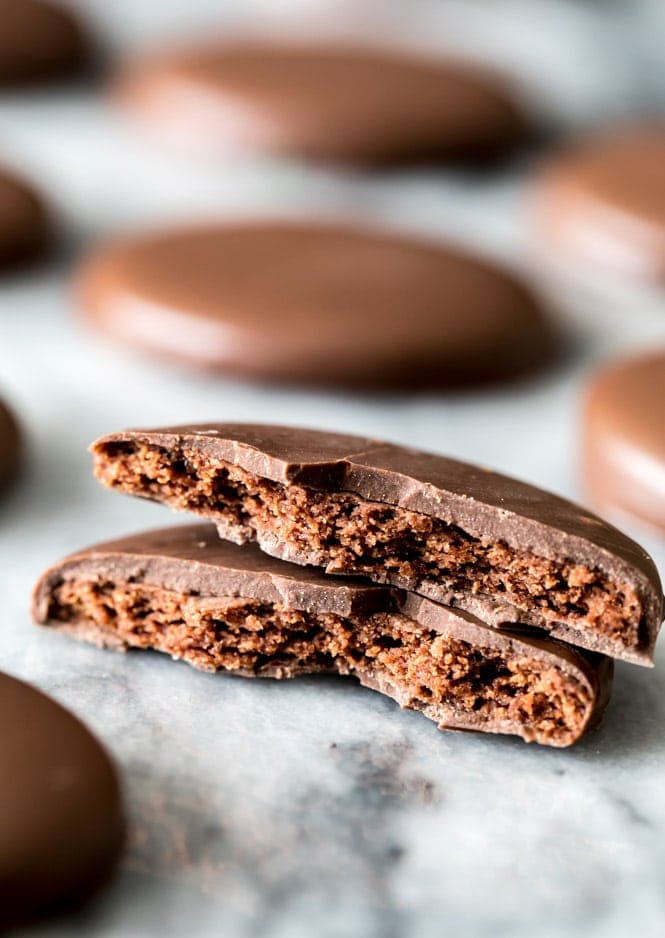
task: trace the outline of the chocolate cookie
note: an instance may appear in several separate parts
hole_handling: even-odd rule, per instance
[[[33,189],[6,171],[0,170],[0,271],[14,268],[33,261],[45,252],[49,240],[50,228],[47,211],[41,199]]]
[[[590,381],[586,393],[583,428],[583,471],[585,488],[591,501],[604,511],[625,513],[648,523],[665,532],[665,414],[662,406],[665,401],[665,349],[611,363],[599,371]]]
[[[83,314],[97,328],[129,344],[192,366],[250,378],[329,385],[379,387],[474,384],[513,377],[542,364],[557,343],[535,297],[519,281],[452,248],[350,227],[271,222],[248,222],[182,230],[135,238],[100,250],[83,265],[78,281]]]
[[[255,540],[265,552],[292,562],[324,567],[328,573],[359,574],[417,592],[446,605],[463,609],[498,627],[517,623],[536,626],[571,643],[643,665],[650,663],[663,612],[663,595],[657,571],[648,554],[626,536],[597,517],[563,499],[507,477],[451,459],[369,439],[318,431],[259,425],[207,424],[152,430],[133,430],[105,436],[92,445],[96,476],[102,484],[128,494],[149,498],[214,521],[221,536],[240,544]]]
[[[554,247],[560,254],[583,267],[589,264],[665,284],[665,122],[621,131],[614,130],[601,138],[589,140],[571,151],[562,154],[545,167],[535,186],[534,207],[537,226],[549,252]]]
[[[79,902],[102,883],[108,875],[120,850],[123,832],[122,807],[118,780],[113,766],[100,744],[76,717],[38,690],[5,674],[0,674],[0,736],[2,740],[2,769],[0,779],[0,930],[27,922],[47,912],[55,911]]]
[[[76,18],[64,7],[39,0],[0,0],[0,87],[26,84],[65,78],[79,71],[89,57],[88,45],[82,29]]]
[[[552,746],[570,746],[600,715],[609,695],[613,662],[603,656],[579,652],[554,641],[492,630],[468,614],[447,609],[427,599],[354,579],[332,578],[315,569],[293,566],[265,555],[255,545],[235,546],[220,540],[211,525],[194,525],[151,532],[94,547],[66,559],[46,572],[35,589],[35,619],[84,639],[117,648],[154,648],[208,671],[227,670],[241,675],[286,678],[302,673],[333,672],[352,676],[436,721],[439,727],[511,734]]]
[[[117,94],[125,107],[175,141],[214,154],[274,153],[291,155],[329,162],[374,165],[470,158],[487,160],[514,147],[528,135],[528,123],[511,88],[499,75],[470,65],[430,61],[388,50],[337,44],[316,45],[239,41],[165,54],[129,67],[118,81]]]
[[[19,465],[21,445],[18,426],[11,412],[0,399],[0,491],[13,480]]]

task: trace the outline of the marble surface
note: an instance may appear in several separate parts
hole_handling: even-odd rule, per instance
[[[584,294],[568,291],[557,305],[574,337],[573,353],[561,368],[518,387],[483,393],[362,396],[249,386],[170,371],[104,344],[77,323],[69,276],[81,252],[105,233],[175,218],[268,211],[356,217],[397,228],[458,238],[519,267],[529,264],[525,186],[530,162],[482,179],[436,171],[363,177],[287,165],[201,166],[166,156],[130,134],[94,89],[0,97],[0,154],[43,182],[60,217],[63,249],[48,268],[4,281],[0,287],[0,391],[19,413],[27,433],[26,466],[20,482],[0,503],[0,667],[44,688],[86,720],[114,754],[124,778],[131,827],[127,850],[113,886],[82,914],[29,932],[40,938],[137,936],[255,938],[437,938],[445,934],[525,938],[659,936],[665,933],[665,646],[658,649],[654,671],[619,665],[613,698],[602,726],[571,751],[548,750],[507,739],[438,732],[432,723],[347,680],[306,679],[280,684],[205,675],[155,654],[114,655],[35,629],[28,614],[30,588],[46,564],[83,545],[171,520],[163,508],[103,492],[92,479],[86,446],[97,435],[123,426],[231,419],[300,423],[380,436],[482,462],[578,499],[576,455],[580,390],[591,365],[620,350],[665,342],[665,301],[627,292],[620,303],[606,303],[601,282]],[[158,20],[165,33],[221,8],[213,3],[95,3],[84,4],[112,45],[139,45]],[[596,49],[593,71],[614,81],[610,38]],[[597,4],[607,38],[629,5]],[[637,528],[630,531],[651,550],[665,573],[665,544]],[[627,77],[632,44],[648,32],[641,19],[625,40]],[[590,17],[588,5],[565,3],[563,15]],[[622,87],[635,107],[641,94],[632,76]]]

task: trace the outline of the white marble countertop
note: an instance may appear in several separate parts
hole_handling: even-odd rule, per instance
[[[231,419],[289,422],[371,434],[481,462],[577,498],[576,443],[580,386],[593,363],[620,350],[665,342],[665,300],[646,301],[631,294],[614,310],[593,296],[565,305],[577,336],[577,351],[562,368],[518,388],[463,394],[359,396],[249,386],[172,372],[104,344],[76,323],[67,275],[91,237],[164,219],[262,211],[328,213],[434,234],[451,234],[520,266],[526,241],[523,184],[528,166],[482,180],[435,171],[366,177],[266,164],[218,169],[173,160],[128,135],[94,91],[71,91],[0,98],[0,155],[43,182],[61,216],[65,248],[49,268],[3,282],[0,288],[0,392],[18,412],[29,436],[26,468],[18,485],[0,503],[0,668],[36,683],[85,719],[113,753],[125,780],[131,831],[119,875],[110,889],[78,917],[29,932],[37,936],[128,936],[258,938],[439,938],[445,934],[515,938],[659,936],[665,932],[665,648],[658,649],[655,671],[618,665],[614,696],[601,727],[571,751],[549,750],[507,739],[438,732],[433,724],[348,680],[307,679],[281,684],[206,675],[156,654],[113,655],[34,628],[28,616],[30,588],[44,567],[77,547],[172,520],[162,508],[106,493],[92,480],[86,446],[99,434],[126,426]],[[209,16],[213,3],[95,2],[84,3],[117,45],[139,45],[158,20],[165,31],[199,11]],[[665,573],[665,544],[636,529],[630,531],[650,549]],[[626,17],[624,4],[607,4],[593,15]],[[597,73],[612,56],[597,43]]]

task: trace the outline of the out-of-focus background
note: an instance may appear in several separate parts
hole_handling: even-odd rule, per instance
[[[618,665],[614,699],[601,728],[571,751],[542,750],[514,740],[439,733],[433,725],[351,682],[307,679],[280,685],[204,675],[155,655],[113,655],[34,629],[28,614],[31,585],[50,562],[88,543],[170,522],[162,508],[108,494],[92,481],[86,448],[94,437],[118,428],[232,419],[301,424],[381,437],[477,461],[579,500],[578,447],[581,389],[595,365],[616,354],[665,344],[665,290],[585,271],[559,279],[539,259],[530,228],[529,185],[546,148],[610,124],[665,115],[665,6],[658,0],[483,0],[113,0],[83,0],[74,6],[95,34],[104,63],[96,77],[56,87],[0,92],[0,161],[34,182],[52,207],[58,228],[58,248],[46,264],[0,281],[0,395],[13,407],[27,435],[23,476],[0,504],[0,667],[40,686],[74,709],[105,741],[124,773],[132,832],[119,875],[107,892],[76,917],[31,931],[35,935],[155,936],[436,938],[442,935],[655,937],[665,931],[665,680],[662,648],[654,672]],[[509,387],[459,392],[364,394],[263,386],[173,370],[106,343],[85,328],[75,313],[69,277],[80,257],[106,236],[175,221],[253,215],[356,219],[396,230],[451,238],[522,272],[540,289],[572,335],[572,353],[556,368]],[[369,171],[308,166],[295,160],[206,161],[174,153],[140,133],[114,109],[103,90],[120,59],[169,42],[250,33],[351,38],[481,61],[506,71],[525,106],[549,127],[545,140],[498,168],[482,171],[440,168]],[[663,539],[629,521],[625,526],[665,568]]]

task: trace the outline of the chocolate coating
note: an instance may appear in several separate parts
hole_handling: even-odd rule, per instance
[[[12,86],[65,78],[77,72],[85,62],[88,54],[87,42],[76,18],[62,6],[36,0],[0,0],[0,85]]]
[[[37,622],[48,621],[48,603],[51,589],[64,579],[78,579],[94,574],[100,579],[146,582],[185,594],[199,591],[202,595],[244,597],[268,603],[280,603],[288,608],[319,612],[329,612],[343,616],[367,613],[392,608],[399,591],[356,578],[329,577],[314,567],[304,567],[284,562],[260,551],[253,545],[236,546],[217,537],[214,526],[198,523],[148,531],[95,545],[66,558],[44,573],[34,591],[34,611]]]
[[[49,221],[47,212],[41,199],[33,189],[6,171],[0,170],[0,271],[15,268],[32,261],[44,253],[49,239]]]
[[[9,409],[0,401],[0,491],[14,479],[19,465],[21,445],[20,434],[15,418]]]
[[[620,596],[630,587],[641,604],[639,628],[628,645],[586,626],[577,614],[563,622],[539,609],[528,600],[517,606],[509,591],[485,593],[474,580],[468,589],[455,587],[431,574],[416,578],[401,572],[405,565],[386,572],[384,553],[366,574],[424,594],[436,601],[465,609],[496,626],[512,622],[536,625],[567,641],[642,664],[649,664],[663,614],[663,595],[658,573],[649,555],[631,539],[593,514],[559,497],[508,477],[444,457],[370,439],[312,430],[249,424],[208,424],[149,430],[134,430],[111,434],[93,443],[96,475],[104,484],[202,515],[218,524],[221,534],[239,543],[255,539],[264,551],[295,563],[325,565],[329,572],[354,572],[331,563],[329,554],[311,547],[303,536],[291,537],[287,528],[274,529],[254,519],[251,508],[245,507],[240,518],[227,512],[224,486],[228,465],[287,488],[271,489],[280,497],[295,485],[325,493],[350,493],[365,501],[394,507],[439,520],[483,544],[499,544],[573,569],[567,575],[577,580],[579,565],[615,583]],[[188,489],[194,489],[194,461],[210,473],[214,495],[187,502]],[[175,493],[163,468],[158,482],[151,481],[151,467],[141,456],[142,447],[175,467]],[[276,517],[296,510],[278,505]],[[216,471],[221,472],[221,485],[214,482]]]
[[[534,200],[535,219],[543,240],[579,264],[614,270],[620,273],[665,283],[665,122],[613,131],[599,138],[589,140],[562,154],[545,167],[535,185]]]
[[[118,777],[104,749],[76,717],[38,690],[5,674],[0,674],[0,736],[2,740],[2,769],[0,777],[0,929],[27,922],[40,915],[78,902],[98,887],[109,874],[122,844],[123,824]]]
[[[590,381],[586,392],[583,428],[583,472],[585,488],[591,501],[606,512],[624,512],[665,532],[665,415],[662,404],[665,400],[665,349],[611,363],[599,371]]]
[[[422,60],[386,50],[340,45],[275,44],[239,41],[166,54],[131,66],[118,81],[117,94],[125,107],[175,141],[213,154],[267,152],[334,162],[370,165],[455,159],[493,157],[508,150],[527,136],[527,122],[510,87],[500,76],[479,67]]]
[[[293,624],[293,613],[300,612],[322,616],[313,631],[330,628],[330,617],[346,617],[352,629],[360,631],[377,614],[383,628],[395,627],[395,617],[406,638],[410,629],[422,624],[422,642],[430,642],[434,636],[467,644],[470,655],[485,654],[488,670],[495,655],[515,663],[517,671],[535,664],[544,671],[553,668],[580,690],[588,703],[585,714],[570,737],[554,739],[540,738],[523,710],[519,719],[483,714],[479,706],[465,710],[455,704],[455,680],[448,699],[417,702],[408,691],[417,662],[408,660],[422,651],[418,644],[407,654],[403,669],[410,679],[399,682],[378,656],[357,662],[348,670],[342,666],[341,673],[354,673],[361,682],[396,699],[403,706],[419,709],[444,728],[513,733],[553,745],[569,745],[600,717],[609,696],[613,663],[602,656],[581,652],[549,639],[493,630],[466,613],[449,609],[424,598],[360,580],[328,577],[319,570],[295,566],[270,557],[251,544],[239,547],[220,540],[212,526],[195,524],[148,532],[91,547],[67,558],[46,571],[35,587],[33,613],[35,620],[109,647],[155,647],[166,650],[159,642],[169,627],[177,632],[177,643],[167,647],[170,652],[210,671],[226,666],[245,676],[291,677],[300,673],[340,670],[339,661],[327,655],[318,660],[307,655],[306,646],[312,637],[298,637],[297,652],[285,652],[286,639],[271,649],[268,633],[282,610]],[[148,588],[157,605],[157,590],[165,590],[175,604],[163,629],[152,627],[156,608],[143,599],[138,630],[122,605],[106,623],[61,604],[62,587],[99,594],[103,618],[125,590]],[[254,668],[238,667],[238,656],[225,666],[223,657],[211,658],[215,644],[220,645],[238,640],[245,653],[250,646],[259,653]],[[239,640],[227,637],[243,612],[236,600],[251,600],[250,622],[242,629]],[[213,610],[216,639],[202,642],[209,651],[199,650],[201,625],[209,609]],[[193,600],[198,609],[194,621],[188,620],[185,605]],[[226,625],[224,608],[234,610]],[[257,628],[257,620],[263,617],[264,628]]]
[[[448,247],[346,227],[274,222],[243,223],[182,230],[139,238],[101,249],[83,265],[78,281],[82,312],[93,326],[131,345],[191,366],[250,378],[346,386],[456,385],[510,378],[543,363],[556,343],[534,295],[512,277]]]

